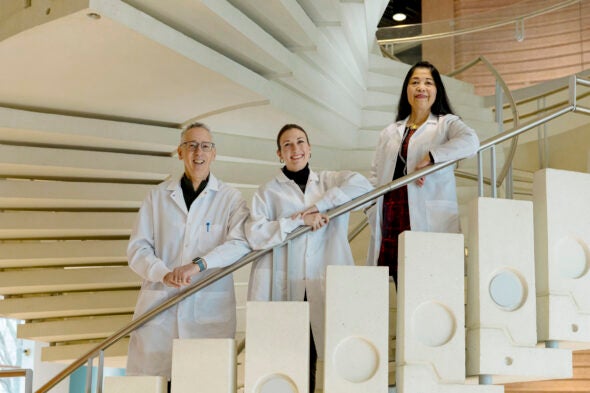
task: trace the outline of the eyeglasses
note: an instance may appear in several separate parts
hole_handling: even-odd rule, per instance
[[[200,145],[200,147],[203,152],[210,152],[215,147],[215,143],[211,142],[201,142],[191,141],[187,141],[182,143],[179,145],[186,148],[191,152],[196,152]]]

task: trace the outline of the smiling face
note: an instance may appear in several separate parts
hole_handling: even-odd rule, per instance
[[[185,142],[212,142],[212,137],[208,130],[200,127],[196,127],[187,130],[182,139],[182,141],[177,150],[179,159],[183,160],[186,175],[190,178],[193,184],[197,184],[206,179],[210,172],[210,165],[215,160],[216,154],[215,146],[211,151],[207,152],[203,151],[200,145],[194,152],[191,152],[188,144],[182,144]]]
[[[429,112],[436,98],[437,90],[433,77],[429,69],[425,68],[416,68],[410,78],[407,88],[407,97],[413,112],[420,112],[427,111]]]
[[[283,133],[280,138],[279,143],[280,148],[277,152],[278,157],[284,161],[287,169],[290,171],[295,172],[299,171],[304,168],[308,164],[311,152],[311,148],[309,144],[305,133],[297,128],[290,128]]]

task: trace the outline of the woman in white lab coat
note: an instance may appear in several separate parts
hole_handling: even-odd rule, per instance
[[[405,78],[399,103],[396,121],[381,132],[373,161],[370,180],[374,186],[378,187],[432,164],[472,156],[477,152],[479,142],[475,131],[464,123],[451,109],[440,74],[434,66],[427,62],[419,62],[410,69]],[[449,166],[403,187],[392,191],[377,200],[377,204],[367,212],[372,229],[372,243],[369,248],[368,265],[389,266],[390,274],[397,284],[398,235],[405,230],[456,233],[460,232],[457,198],[453,166]]]
[[[329,221],[324,212],[373,189],[368,180],[358,173],[347,171],[327,171],[315,172],[309,169],[309,160],[311,156],[311,148],[307,134],[299,125],[287,124],[280,131],[277,137],[277,156],[285,165],[272,180],[261,186],[253,197],[250,216],[245,225],[246,236],[253,250],[264,249],[281,243],[291,231],[302,225],[312,226],[313,230],[293,240],[288,249],[284,247],[274,254],[280,259],[277,270],[273,272],[272,254],[268,254],[252,266],[249,287],[249,300],[262,301],[278,300],[309,301],[310,319],[313,343],[311,349],[310,385],[313,390],[315,369],[314,348],[322,359],[323,343],[325,277],[327,265],[353,265],[354,263],[347,237],[349,215],[345,214]]]

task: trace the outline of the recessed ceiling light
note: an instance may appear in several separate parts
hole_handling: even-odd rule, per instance
[[[407,17],[406,14],[402,13],[397,13],[393,15],[392,19],[398,22],[404,21]]]

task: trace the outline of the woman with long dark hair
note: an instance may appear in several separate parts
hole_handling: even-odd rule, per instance
[[[405,78],[398,106],[396,121],[381,132],[373,161],[370,179],[373,185],[378,187],[432,164],[472,156],[477,152],[479,141],[475,132],[453,113],[439,71],[429,62],[419,62],[410,69]],[[395,190],[378,199],[377,204],[368,211],[369,220],[372,226],[372,243],[369,248],[368,265],[389,266],[390,273],[397,285],[398,247],[398,237],[404,230],[456,233],[460,232],[454,168],[450,166]]]

